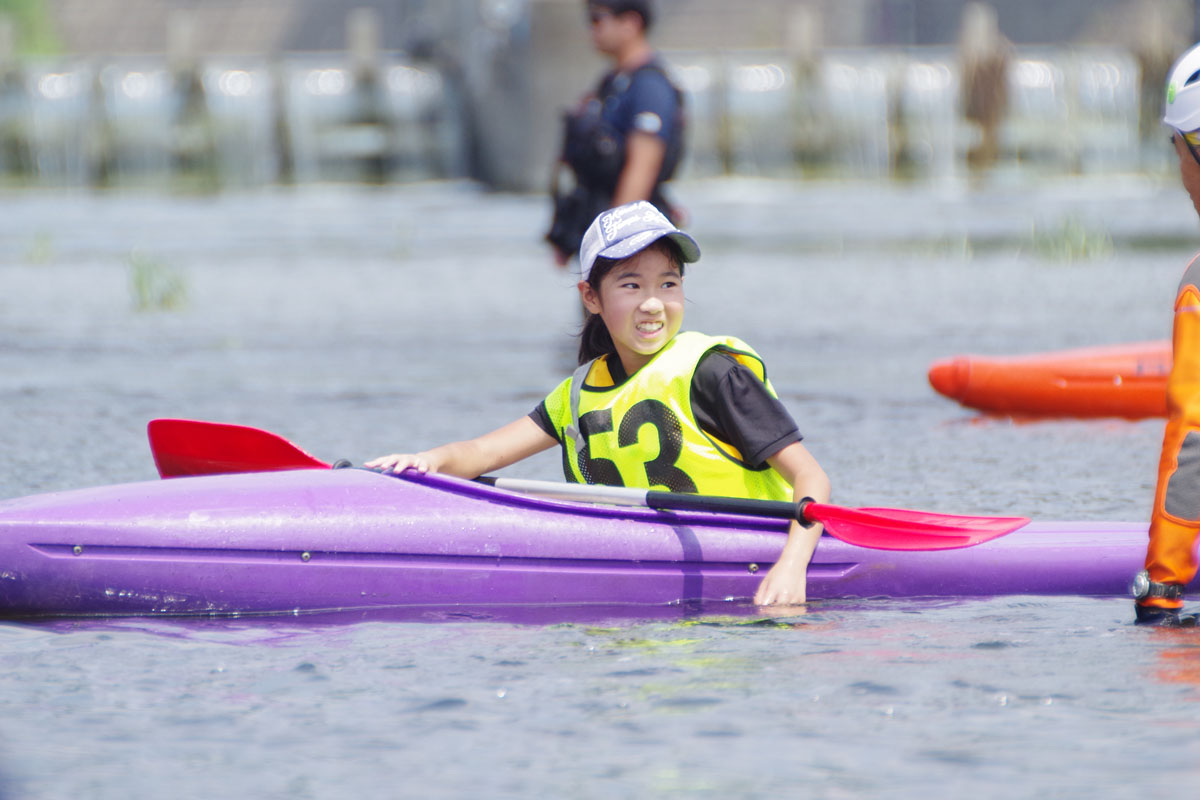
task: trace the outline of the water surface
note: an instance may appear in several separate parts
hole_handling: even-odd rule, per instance
[[[0,625],[5,680],[0,685],[0,798],[537,796],[1120,797],[1196,783],[1200,640],[1187,633],[1134,629],[1127,599],[1016,598],[954,602],[880,601],[816,604],[805,614],[775,620],[719,607],[518,625],[467,614],[412,622],[384,618],[192,621],[132,620]],[[0,402],[7,458],[0,462],[0,497],[156,477],[143,433],[149,418],[172,416],[239,422],[278,431],[320,457],[362,459],[481,432],[526,412],[571,369],[578,313],[569,274],[556,271],[536,238],[547,213],[542,198],[484,194],[467,185],[435,184],[378,190],[323,186],[212,198],[26,192],[0,197]],[[679,187],[705,256],[687,275],[687,327],[741,336],[755,346],[835,487],[835,502],[1064,519],[1141,520],[1148,514],[1162,421],[1022,422],[980,418],[931,392],[924,376],[930,361],[961,352],[1012,353],[1167,338],[1173,294],[1195,236],[1195,215],[1174,183],[1105,179],[1023,188],[899,187],[716,180]],[[182,308],[137,311],[132,264],[185,290]],[[553,452],[510,469],[521,477],[557,478]],[[1096,256],[1066,257],[1080,235]]]

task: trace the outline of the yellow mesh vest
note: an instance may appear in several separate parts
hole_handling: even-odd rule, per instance
[[[785,479],[769,465],[757,470],[745,464],[735,448],[708,435],[699,426],[692,411],[690,399],[692,377],[703,354],[718,347],[755,372],[774,396],[760,357],[741,340],[731,337],[712,337],[690,331],[678,335],[649,362],[621,385],[615,387],[604,356],[582,367],[546,397],[546,409],[557,430],[563,447],[564,473],[569,481],[726,496],[790,500],[793,492]]]

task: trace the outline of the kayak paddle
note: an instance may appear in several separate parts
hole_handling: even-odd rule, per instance
[[[326,468],[330,466],[309,454],[279,435],[263,430],[241,425],[182,419],[155,419],[148,423],[147,432],[154,461],[161,477],[166,478],[197,475],[284,470],[308,468]]]
[[[1028,517],[961,516],[914,510],[882,508],[851,508],[808,501],[798,505],[790,502],[707,496],[618,487],[487,477],[478,480],[505,490],[577,501],[641,506],[664,510],[689,510],[739,514],[822,523],[831,535],[853,545],[885,550],[935,550],[967,547],[1000,537],[1029,523]],[[193,475],[331,467],[327,464],[276,434],[249,426],[183,419],[153,419],[147,427],[151,450],[160,475],[165,478]]]
[[[973,546],[1007,534],[1029,523],[1026,517],[994,517],[954,515],[914,510],[883,508],[851,508],[821,503],[806,497],[798,503],[741,498],[698,495],[631,488],[520,479],[481,477],[478,481],[505,490],[573,501],[647,507],[659,510],[703,511],[796,520],[803,524],[822,523],[831,535],[850,544],[883,550],[941,550]]]

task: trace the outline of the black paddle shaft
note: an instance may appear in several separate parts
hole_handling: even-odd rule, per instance
[[[474,481],[499,488],[547,496],[557,499],[642,506],[658,510],[687,511],[699,511],[795,520],[808,529],[817,521],[807,515],[814,498],[805,497],[796,503],[745,498],[702,495],[599,485],[591,486],[571,483],[557,484],[541,481],[480,476]]]
[[[815,501],[810,497],[805,497],[796,503],[758,499],[712,496],[656,491],[646,491],[646,502],[649,507],[661,510],[698,510],[719,513],[730,513],[796,520],[807,528],[815,523],[806,516],[807,505]]]

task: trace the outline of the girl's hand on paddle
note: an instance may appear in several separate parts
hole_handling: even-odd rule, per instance
[[[364,466],[384,472],[400,473],[408,469],[413,469],[420,473],[426,473],[430,471],[437,471],[424,454],[393,454],[377,458],[367,462]]]

